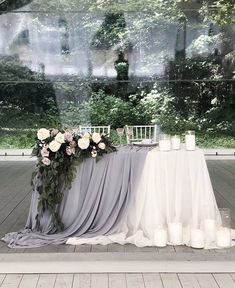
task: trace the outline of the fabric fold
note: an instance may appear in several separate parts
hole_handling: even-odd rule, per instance
[[[99,162],[95,163],[95,159],[87,159],[77,167],[77,175],[72,185],[71,189],[65,192],[59,211],[63,224],[64,222],[65,228],[63,232],[55,232],[50,226],[50,215],[46,212],[41,219],[42,232],[37,232],[35,216],[37,215],[38,192],[33,191],[29,213],[25,229],[18,232],[12,232],[5,235],[2,240],[9,244],[8,246],[14,248],[30,248],[44,246],[50,244],[61,244],[66,242],[69,237],[93,237],[113,234],[119,229],[121,224],[125,219],[135,195],[139,180],[141,177],[142,169],[148,152],[148,148],[141,148],[123,146],[119,148],[117,152],[111,153],[104,156]]]

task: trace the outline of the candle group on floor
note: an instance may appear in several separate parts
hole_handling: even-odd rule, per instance
[[[206,219],[204,222],[203,229],[197,228],[190,228],[190,245],[191,247],[200,249],[205,247],[206,240],[209,239],[209,241],[214,241],[217,247],[224,248],[231,247],[231,229],[226,227],[216,227],[216,221],[211,219]],[[167,229],[161,228],[155,230],[154,239],[154,244],[158,247],[165,247],[168,242],[172,245],[183,245],[183,224],[180,222],[172,222],[168,224]]]

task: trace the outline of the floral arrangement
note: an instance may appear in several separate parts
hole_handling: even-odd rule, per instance
[[[86,132],[82,135],[76,134],[69,130],[60,131],[57,129],[50,129],[40,128],[37,133],[36,143],[32,153],[33,156],[37,156],[38,159],[35,171],[33,172],[32,179],[33,190],[39,192],[38,213],[36,217],[37,223],[37,229],[40,230],[40,220],[43,214],[47,209],[51,214],[52,228],[59,230],[63,230],[63,224],[58,213],[59,205],[63,197],[63,194],[66,189],[70,189],[72,182],[76,175],[76,165],[85,159],[91,157],[98,159],[100,159],[104,154],[116,151],[116,149],[105,135],[101,135],[95,132],[91,134]]]

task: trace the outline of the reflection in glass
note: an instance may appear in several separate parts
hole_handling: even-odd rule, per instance
[[[189,65],[191,61],[201,63],[206,60],[219,66],[213,69],[220,69],[221,77],[231,79],[234,74],[234,56],[235,34],[234,25],[228,25],[221,28],[215,24],[202,22],[194,12],[190,15],[186,22],[181,23],[174,20],[142,13],[140,12],[124,13],[66,13],[62,16],[48,13],[12,13],[0,14],[0,53],[1,57],[17,55],[22,64],[35,72],[44,71],[46,78],[58,77],[56,78],[78,76],[127,80],[135,77],[147,79],[184,79],[180,73],[169,74],[172,65],[184,65],[185,60]],[[202,78],[213,78],[214,76],[209,73]],[[117,61],[126,65],[117,64]],[[195,78],[192,74],[191,79]]]

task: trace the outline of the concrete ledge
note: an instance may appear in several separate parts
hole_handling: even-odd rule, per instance
[[[0,161],[36,161],[36,157],[31,157],[31,155],[32,149],[0,149]],[[230,149],[223,148],[219,149],[203,149],[204,154],[206,159],[211,160],[235,160],[235,149]]]
[[[165,273],[235,273],[235,255],[228,253],[223,253],[223,255],[214,255],[210,256],[212,253],[205,251],[204,256],[203,254],[185,253],[169,254],[135,253],[121,253],[117,252],[109,253],[55,253],[41,254],[38,253],[0,254],[0,273],[142,273]]]

